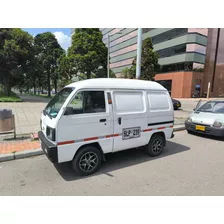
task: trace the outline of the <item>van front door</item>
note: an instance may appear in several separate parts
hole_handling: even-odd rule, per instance
[[[129,90],[131,91],[113,91],[113,101],[114,123],[114,145],[113,150],[114,152],[126,149],[133,148],[144,145],[146,145],[148,141],[142,131],[147,128],[146,103],[144,99],[144,92],[140,91],[135,91]]]
[[[58,155],[60,162],[70,161],[74,156],[74,155],[79,148],[84,145],[94,143],[96,142],[99,143],[104,153],[112,152],[113,144],[113,139],[106,137],[112,135],[112,121],[111,112],[108,104],[106,100],[107,96],[104,90],[80,90],[71,101],[68,105],[66,110],[67,114],[63,115],[59,121],[57,130],[58,132]]]

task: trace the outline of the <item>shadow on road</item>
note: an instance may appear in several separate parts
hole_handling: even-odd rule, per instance
[[[223,142],[224,141],[224,137],[218,137],[204,134],[192,132],[193,133],[188,133],[191,135],[203,138],[217,141],[222,141]]]
[[[92,176],[104,174],[113,178],[114,177],[110,172],[120,169],[143,163],[145,162],[149,162],[152,160],[158,159],[175,154],[190,150],[190,148],[173,142],[168,141],[166,147],[161,155],[157,157],[149,157],[143,150],[139,149],[132,149],[115,153],[113,153],[106,155],[106,162],[103,163],[98,172],[97,172]],[[55,164],[54,166],[65,181],[74,181],[76,180],[88,178],[88,177],[78,177],[72,169],[70,163],[63,163],[61,164]]]

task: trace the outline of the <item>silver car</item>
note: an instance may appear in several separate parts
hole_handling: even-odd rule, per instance
[[[220,137],[224,137],[224,100],[212,100],[202,104],[204,103],[200,100],[194,111],[190,116],[185,122],[185,127],[188,132],[191,133],[193,132],[206,134],[215,136]]]

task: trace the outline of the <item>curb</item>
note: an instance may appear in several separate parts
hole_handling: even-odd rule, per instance
[[[185,130],[185,126],[183,125],[184,126],[174,127],[173,131],[174,129],[174,132],[181,131]]]
[[[39,149],[26,150],[19,152],[12,153],[6,154],[0,154],[0,162],[3,162],[13,160],[25,158],[41,155],[45,154],[44,153],[43,150],[39,148]]]
[[[6,154],[0,154],[0,162],[10,161],[13,160],[26,158],[35,156],[42,155],[44,154],[43,150],[41,148],[37,148],[39,149],[26,150],[19,152],[12,153]],[[185,130],[185,126],[183,125],[182,125],[178,127],[174,127],[174,132]]]

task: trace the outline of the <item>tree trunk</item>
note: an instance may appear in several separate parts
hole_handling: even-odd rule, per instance
[[[34,79],[34,84],[33,82],[34,91],[34,95],[36,95],[36,86],[35,77]]]
[[[51,97],[51,90],[50,77],[50,73],[48,73],[48,97]]]
[[[87,72],[86,77],[87,75],[87,79],[90,79],[91,77],[91,72]]]
[[[10,96],[11,91],[10,82],[10,74],[9,73],[7,74],[8,73],[4,74],[3,80],[4,94],[6,96]]]
[[[55,94],[57,93],[57,80],[54,80],[54,82]]]

